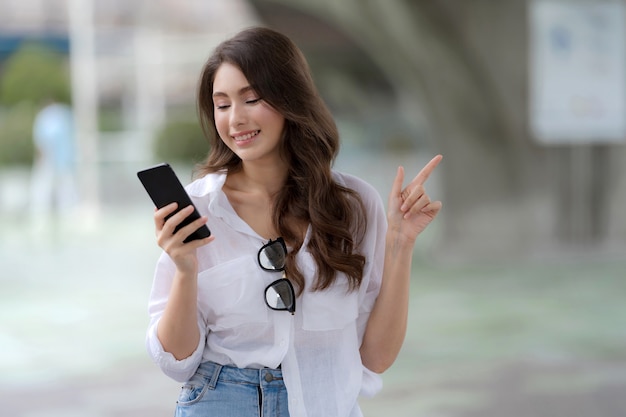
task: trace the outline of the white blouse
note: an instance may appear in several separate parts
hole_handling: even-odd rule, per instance
[[[234,211],[222,189],[226,177],[225,173],[210,174],[191,183],[186,188],[200,213],[208,216],[208,226],[216,241],[198,249],[198,324],[201,335],[197,348],[191,356],[180,361],[164,350],[157,336],[157,326],[165,308],[176,266],[165,252],[158,261],[149,302],[150,323],[146,343],[149,354],[165,374],[182,383],[191,378],[200,364],[207,361],[244,368],[276,368],[281,365],[289,400],[290,417],[352,417],[363,416],[356,400],[359,395],[372,396],[382,388],[381,377],[362,366],[359,350],[367,321],[381,285],[387,225],[384,207],[380,196],[372,186],[351,175],[333,172],[334,178],[341,184],[359,192],[367,212],[367,231],[360,250],[366,259],[362,284],[357,291],[348,292],[347,280],[341,277],[327,290],[311,291],[317,272],[315,261],[306,248],[310,235],[308,231],[302,248],[296,258],[306,282],[305,291],[297,298],[295,316],[285,311],[273,311],[265,305],[264,290],[269,284],[280,277],[280,273],[261,270],[256,255],[266,241],[250,228]]]

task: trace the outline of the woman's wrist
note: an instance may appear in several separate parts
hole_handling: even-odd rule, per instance
[[[185,268],[177,267],[177,271],[175,275],[175,278],[180,281],[186,282],[187,281],[192,281],[192,282],[197,280],[198,272],[198,268],[196,267],[187,267]]]
[[[407,237],[403,234],[398,231],[388,230],[386,237],[386,245],[387,251],[391,250],[395,253],[407,253],[412,254],[414,246],[414,240]]]

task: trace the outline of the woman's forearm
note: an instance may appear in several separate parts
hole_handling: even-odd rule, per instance
[[[158,337],[165,351],[171,353],[178,361],[187,358],[194,352],[198,345],[200,336],[197,319],[197,274],[185,274],[177,271],[174,278],[166,308],[159,322],[157,331]]]
[[[407,326],[411,266],[413,251],[413,242],[403,241],[392,233],[386,237],[386,247],[382,282],[380,291],[368,321],[360,351],[363,364],[369,369],[378,373],[382,373],[391,366],[397,357],[405,338]]]

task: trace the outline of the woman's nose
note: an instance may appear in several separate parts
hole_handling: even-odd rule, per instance
[[[245,124],[247,117],[245,110],[241,105],[232,105],[231,110],[230,118],[230,122],[231,126],[238,126],[244,124]]]

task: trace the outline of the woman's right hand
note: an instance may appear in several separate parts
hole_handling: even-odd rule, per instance
[[[173,261],[180,272],[189,274],[196,275],[198,267],[196,249],[209,243],[214,240],[213,236],[198,240],[193,240],[184,244],[184,240],[191,234],[207,222],[207,217],[203,216],[182,228],[174,233],[175,228],[188,216],[193,212],[193,206],[188,206],[183,209],[166,220],[164,219],[176,210],[178,203],[172,203],[164,207],[155,211],[154,218],[157,240],[158,245],[168,254]]]

